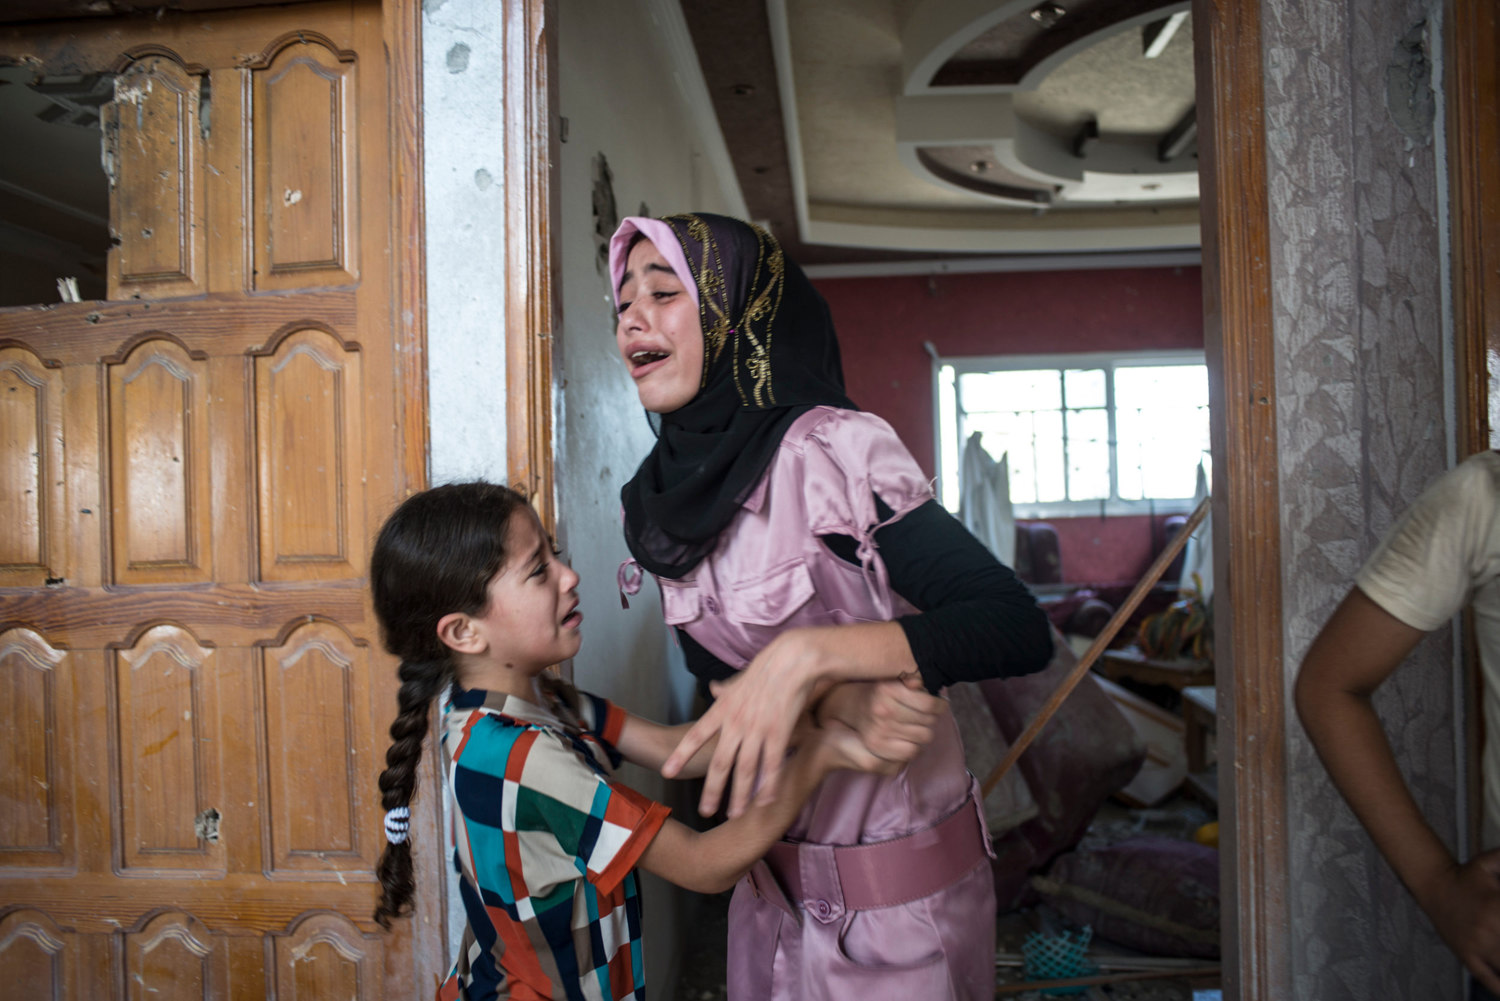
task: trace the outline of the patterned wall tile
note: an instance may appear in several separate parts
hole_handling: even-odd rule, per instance
[[[1406,0],[1263,0],[1263,17],[1281,483],[1285,653],[1289,687],[1299,661],[1385,529],[1445,465],[1447,433],[1442,366],[1437,169],[1431,133],[1413,140],[1399,129],[1387,104],[1387,73],[1398,43],[1419,22],[1437,23],[1439,4]],[[1458,966],[1334,790],[1294,717],[1288,734],[1290,881],[1295,996],[1333,1001],[1388,997],[1459,999]],[[1450,842],[1456,829],[1455,732],[1451,685],[1456,653],[1447,630],[1426,640],[1376,697],[1376,705],[1424,814]]]

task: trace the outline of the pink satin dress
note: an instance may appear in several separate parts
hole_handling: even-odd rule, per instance
[[[873,537],[878,524],[874,496],[877,492],[898,518],[933,497],[929,482],[888,424],[871,414],[820,406],[803,415],[790,427],[767,473],[706,558],[682,581],[659,579],[666,622],[683,629],[722,661],[740,670],[776,635],[787,628],[888,620],[915,610],[893,592]],[[736,887],[729,916],[728,985],[730,1001],[799,1001],[983,999],[992,998],[995,901],[985,832],[972,869],[933,894],[896,905],[855,912],[845,909],[839,887],[803,863],[800,901],[779,893],[763,862]],[[841,771],[828,777],[787,835],[787,840],[839,846],[882,842],[926,830],[958,810],[975,808],[956,724],[945,714],[932,743],[895,777]],[[818,537],[837,533],[856,538],[861,565],[854,566],[831,553]]]

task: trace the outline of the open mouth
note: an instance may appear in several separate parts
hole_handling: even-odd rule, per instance
[[[576,605],[561,621],[561,626],[565,628],[576,628],[581,622],[583,617],[581,612],[579,612]]]
[[[633,368],[638,369],[666,359],[669,355],[664,352],[645,350],[633,352],[630,356],[630,361]]]

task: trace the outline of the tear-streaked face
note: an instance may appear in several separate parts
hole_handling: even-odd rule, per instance
[[[642,239],[631,249],[618,293],[617,348],[637,388],[641,403],[649,412],[669,413],[691,402],[701,387],[703,360],[703,340],[697,306],[682,281],[650,240]]]
[[[483,632],[492,661],[531,675],[576,655],[581,643],[579,601],[576,590],[579,578],[567,563],[560,559],[534,513],[527,509],[512,515],[506,536],[507,560],[489,583],[487,607],[473,618],[475,628]]]

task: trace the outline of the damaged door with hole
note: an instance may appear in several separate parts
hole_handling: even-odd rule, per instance
[[[387,937],[371,922],[382,834],[376,779],[395,702],[394,666],[380,650],[364,582],[373,529],[409,485],[391,298],[392,191],[388,84],[379,4],[358,2],[61,22],[0,29],[0,62],[9,84],[93,114],[109,196],[102,300],[0,308],[0,729],[0,995],[31,998],[384,998],[430,991],[433,969],[418,975],[411,925]],[[438,926],[433,898],[419,899],[418,928]]]

